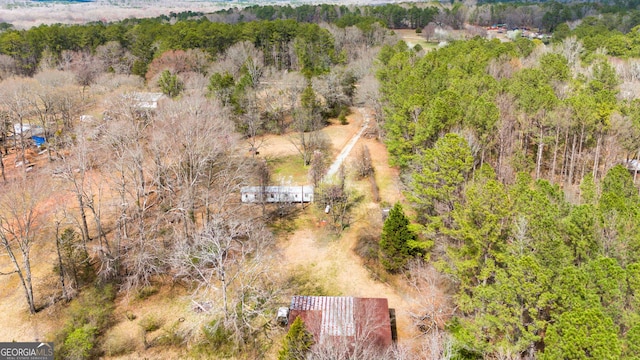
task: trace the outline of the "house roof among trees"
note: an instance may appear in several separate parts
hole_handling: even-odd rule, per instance
[[[158,108],[158,102],[164,97],[164,93],[142,92],[133,92],[128,95],[136,102],[136,106],[142,109],[148,109],[150,110]]]
[[[289,325],[299,316],[304,322],[308,331],[313,334],[316,343],[320,343],[348,338],[351,342],[360,340],[382,347],[389,347],[392,343],[391,323],[387,298],[366,298],[323,296],[294,296],[291,302],[289,314]]]

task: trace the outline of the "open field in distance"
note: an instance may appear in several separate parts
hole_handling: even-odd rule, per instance
[[[154,17],[172,12],[194,11],[206,13],[236,7],[244,7],[254,5],[284,5],[319,4],[326,3],[344,5],[370,5],[387,3],[402,2],[397,0],[377,0],[373,1],[355,0],[331,1],[304,0],[288,1],[198,1],[180,0],[176,1],[162,0],[113,0],[81,1],[42,1],[20,0],[0,0],[0,22],[12,23],[17,28],[27,28],[44,24],[53,24],[57,23],[70,24],[81,24],[93,21],[103,21],[107,22],[116,21],[128,18],[137,18]]]

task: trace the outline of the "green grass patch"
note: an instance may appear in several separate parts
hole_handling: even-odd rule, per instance
[[[289,156],[278,158],[268,159],[267,162],[272,174],[272,179],[277,182],[281,179],[285,181],[291,181],[292,184],[304,184],[308,182],[308,170],[303,163],[302,157],[298,155]]]
[[[439,44],[439,42],[427,42],[426,40],[423,42],[418,42],[418,44],[420,44],[424,50],[432,50],[437,48]]]
[[[299,216],[301,212],[300,204],[287,204],[283,205],[277,204],[267,204],[269,217],[268,226],[276,236],[290,234],[296,231],[300,226],[300,220]]]
[[[389,193],[396,191],[394,188],[396,186],[393,181],[393,177],[384,174],[374,173],[374,178],[376,183],[378,187],[379,194],[382,198],[382,194]],[[382,204],[381,205],[382,207],[386,207]],[[381,198],[380,200],[385,200]]]
[[[191,348],[191,354],[194,358],[201,359],[208,359],[213,357],[220,358],[229,358],[233,356],[237,353],[238,349],[233,339],[233,332],[225,327],[222,319],[215,319],[202,327],[203,338]]]
[[[316,274],[314,266],[298,266],[292,271],[287,280],[286,286],[285,288],[290,289],[295,295],[310,296],[336,296],[341,295],[339,291],[330,288],[326,286],[326,282]]]
[[[185,339],[184,335],[180,329],[180,319],[169,326],[166,326],[162,328],[163,334],[156,338],[154,342],[154,346],[179,346],[183,344]]]

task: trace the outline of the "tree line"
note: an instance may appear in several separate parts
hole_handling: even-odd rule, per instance
[[[483,26],[506,22],[509,26],[538,28],[557,32],[556,38],[560,40],[571,35],[579,36],[590,51],[605,46],[613,55],[629,55],[634,53],[633,28],[640,23],[638,12],[615,11],[595,3],[562,4],[553,2],[539,5],[501,4],[490,4],[473,7],[457,4],[451,7],[439,7],[389,4],[381,6],[366,6],[352,7],[332,5],[272,6],[253,6],[242,9],[233,8],[210,14],[188,12],[148,19],[131,19],[110,23],[95,22],[83,25],[43,25],[26,30],[18,30],[3,22],[0,28],[0,56],[0,69],[20,75],[32,76],[43,59],[57,63],[64,62],[63,53],[69,51],[96,55],[108,48],[117,59],[113,62],[126,64],[130,73],[144,76],[152,60],[169,50],[200,49],[214,59],[233,44],[248,40],[264,52],[265,62],[285,69],[291,66],[292,59],[286,54],[290,45],[296,38],[307,43],[320,43],[325,33],[316,25],[323,22],[334,24],[342,29],[354,25],[372,39],[380,27],[421,29],[431,23],[462,29],[466,22]],[[574,30],[570,31],[566,22],[582,19],[593,12],[602,13],[600,18],[587,18]]]
[[[107,57],[112,56],[111,61],[118,65],[111,71],[125,71],[136,75],[145,76],[151,61],[167,51],[198,49],[211,58],[219,56],[235,43],[249,41],[263,52],[265,63],[281,69],[292,69],[296,64],[296,60],[291,58],[290,51],[294,41],[312,47],[330,46],[321,52],[310,52],[298,54],[299,58],[311,72],[324,71],[328,64],[317,65],[317,56],[329,55],[333,63],[339,62],[339,54],[333,54],[333,46],[328,32],[316,24],[300,23],[293,20],[280,20],[230,24],[210,22],[205,19],[195,21],[181,21],[174,24],[164,23],[157,20],[143,20],[108,24],[68,25],[44,25],[27,30],[8,30],[0,33],[0,50],[3,70],[20,75],[31,76],[36,73],[43,59],[54,64],[60,64],[65,62],[64,54],[70,52],[81,52],[86,54]],[[368,31],[370,37],[375,35],[375,27]],[[314,66],[325,66],[318,70]]]

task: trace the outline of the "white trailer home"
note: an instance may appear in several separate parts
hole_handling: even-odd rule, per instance
[[[314,190],[312,185],[301,185],[299,186],[268,186],[264,187],[258,186],[250,186],[241,188],[241,201],[244,203],[258,203],[264,201],[268,203],[308,203],[313,201]]]

